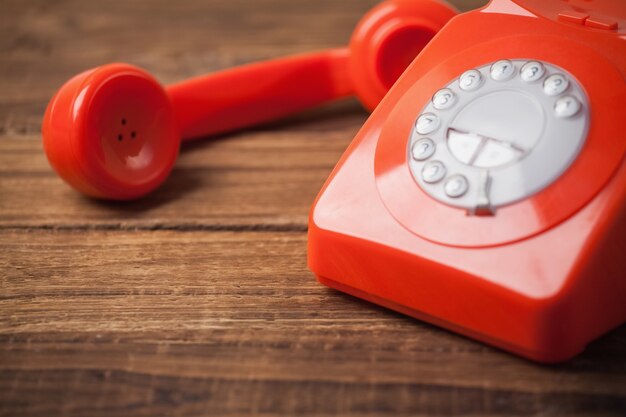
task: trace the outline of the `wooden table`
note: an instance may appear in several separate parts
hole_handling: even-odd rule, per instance
[[[49,168],[41,147],[40,122],[47,101],[66,78],[84,69],[112,61],[126,61],[146,68],[166,83],[236,64],[344,44],[359,18],[375,0],[271,0],[159,1],[1,0],[0,12],[0,415],[9,416],[248,415],[340,415],[344,416],[429,415],[506,416],[515,415],[626,415],[626,326],[594,342],[580,357],[559,366],[540,366],[448,332],[320,286],[306,267],[306,230],[308,209],[326,176],[368,115],[351,99],[283,121],[185,147],[173,175],[162,188],[140,202],[108,203],[85,199],[64,185]],[[479,1],[459,4],[468,9]]]

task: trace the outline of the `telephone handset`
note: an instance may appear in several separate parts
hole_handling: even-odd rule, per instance
[[[110,64],[85,71],[66,82],[50,101],[44,117],[42,128],[44,146],[49,162],[65,181],[83,194],[100,199],[127,200],[142,197],[155,189],[167,178],[176,160],[181,142],[233,131],[286,116],[324,103],[351,95],[357,96],[366,108],[373,109],[414,58],[428,42],[457,12],[454,8],[440,0],[386,0],[367,13],[358,24],[347,47],[261,62],[197,77],[168,86],[162,86],[146,71],[128,64]]]
[[[553,362],[567,359],[582,351],[588,342],[626,320],[626,263],[622,255],[626,247],[626,137],[621,123],[626,119],[626,3],[611,0],[556,2],[536,0],[492,0],[486,7],[454,17],[425,48],[382,101],[352,143],[320,193],[311,212],[309,232],[309,265],[322,283],[382,305],[453,330],[538,361]]]

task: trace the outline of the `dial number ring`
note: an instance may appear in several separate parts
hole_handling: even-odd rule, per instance
[[[485,199],[493,214],[498,208],[529,197],[546,187],[560,176],[576,158],[584,144],[589,121],[588,102],[584,92],[575,78],[563,69],[549,63],[535,60],[503,59],[464,72],[458,77],[434,92],[432,100],[416,115],[416,123],[409,141],[409,149],[427,136],[432,145],[429,156],[421,159],[409,158],[409,167],[416,182],[427,194],[445,204],[465,209],[472,214],[484,209]],[[447,192],[444,184],[453,176],[462,176],[468,184],[461,194]],[[424,165],[436,160],[447,175],[433,182],[425,173]],[[486,180],[490,185],[488,193],[484,196],[484,184]],[[449,100],[435,100],[444,96]]]

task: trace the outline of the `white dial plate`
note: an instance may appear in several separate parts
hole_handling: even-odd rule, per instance
[[[408,150],[409,167],[417,183],[427,194],[446,204],[467,209],[471,213],[495,212],[497,208],[529,197],[555,181],[573,162],[584,144],[589,123],[589,106],[585,93],[573,76],[563,69],[549,63],[528,59],[503,59],[475,68],[470,68],[457,78],[433,92],[433,98],[416,116],[416,122],[412,130]],[[446,175],[436,181],[423,177],[435,160]],[[410,149],[419,141],[435,146],[428,149],[428,157],[422,154],[416,159]],[[472,80],[481,80],[474,89],[467,89],[467,74],[472,74]],[[455,98],[451,102],[441,105],[443,96]],[[463,185],[458,191],[451,192],[451,183],[458,186]],[[431,121],[425,129],[425,120]],[[558,86],[552,84],[559,79]]]

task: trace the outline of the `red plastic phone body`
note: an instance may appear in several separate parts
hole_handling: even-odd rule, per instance
[[[408,68],[357,135],[326,182],[311,211],[309,225],[309,265],[321,283],[337,289],[537,361],[556,362],[576,356],[593,339],[626,321],[626,173],[626,129],[626,2],[598,1],[547,2],[538,0],[493,0],[488,6],[453,18]],[[439,203],[424,193],[412,177],[407,165],[407,145],[416,114],[439,88],[468,69],[506,58],[540,59],[562,67],[578,79],[589,97],[590,125],[586,143],[574,163],[553,184],[526,199],[498,209],[494,216],[467,216],[466,211]]]

